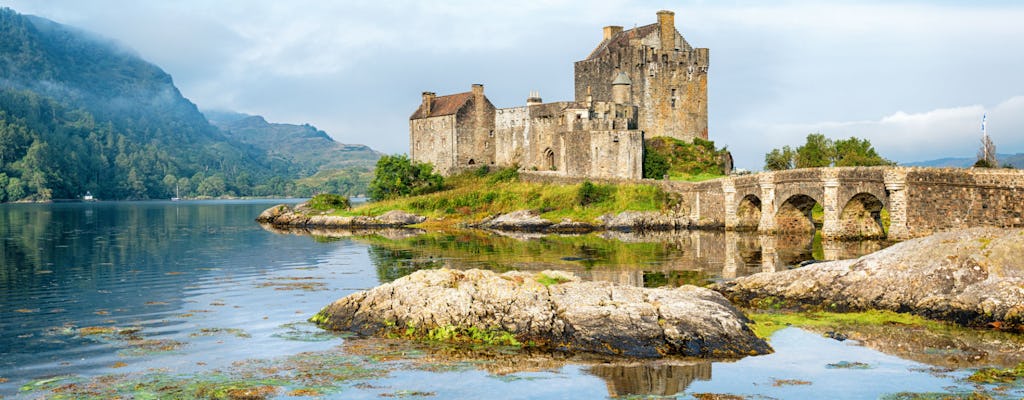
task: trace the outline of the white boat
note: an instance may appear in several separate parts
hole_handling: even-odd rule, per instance
[[[181,200],[179,196],[179,189],[177,185],[176,186],[176,192],[175,196],[170,199],[172,201],[179,201]]]
[[[82,200],[85,201],[97,201],[93,195],[88,190],[86,194],[82,196]]]

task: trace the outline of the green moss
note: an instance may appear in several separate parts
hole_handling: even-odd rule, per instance
[[[569,279],[561,276],[550,276],[546,274],[542,273],[538,273],[535,278],[537,282],[542,284],[545,286],[550,286],[559,284],[564,283],[570,281]]]
[[[948,329],[950,325],[909,314],[886,311],[873,310],[861,312],[843,313],[823,312],[752,312],[747,315],[755,323],[750,327],[758,337],[766,339],[777,331],[789,326],[802,327],[828,327],[837,328],[845,326],[884,325],[897,325],[920,326],[928,329],[941,330]]]
[[[1020,363],[1016,367],[1007,369],[989,368],[983,368],[973,373],[968,379],[972,382],[988,384],[996,384],[1017,383],[1024,379],[1024,363]]]
[[[307,321],[315,324],[319,326],[323,326],[329,322],[329,317],[327,313],[327,307],[325,307],[308,319]]]
[[[391,328],[385,333],[385,337],[453,343],[479,344],[491,346],[508,346],[521,347],[522,343],[518,341],[514,334],[499,328],[483,329],[474,326],[466,327],[447,325],[424,329],[418,327],[414,324],[406,324],[404,328],[398,328],[392,322]]]

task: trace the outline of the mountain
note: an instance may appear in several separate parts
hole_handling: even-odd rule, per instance
[[[287,183],[302,176],[304,167],[288,159],[272,156],[260,147],[241,141],[211,125],[195,105],[181,95],[169,74],[112,41],[38,17],[23,15],[4,7],[0,11],[0,201],[76,198],[88,191],[102,199],[168,198],[179,189],[183,196],[260,195],[286,195]]]
[[[938,159],[905,163],[901,164],[907,166],[938,167],[969,168],[977,161],[977,157],[948,157]],[[1024,169],[1024,153],[1012,154],[997,154],[997,159],[1000,166],[1010,165],[1018,169]]]
[[[267,122],[262,116],[220,111],[203,111],[209,121],[220,129],[228,136],[238,141],[252,145],[272,155],[299,165],[310,174],[317,172],[355,167],[372,168],[383,154],[364,145],[338,143],[324,132],[309,124],[299,125]]]

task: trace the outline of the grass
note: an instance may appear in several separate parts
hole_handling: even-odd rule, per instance
[[[626,211],[661,211],[673,206],[671,196],[655,186],[636,184],[603,185],[586,182],[572,185],[545,184],[521,182],[503,170],[492,173],[484,174],[469,172],[451,177],[446,180],[445,190],[424,195],[373,202],[348,210],[335,210],[334,215],[353,215],[376,216],[396,209],[423,215],[433,220],[444,219],[443,225],[453,225],[463,222],[475,222],[490,216],[526,209],[539,211],[541,217],[556,222],[566,217],[581,222],[594,222],[601,215]]]
[[[701,173],[691,174],[682,173],[678,174],[670,174],[669,178],[670,180],[692,182],[700,182],[715,179],[722,178],[726,175],[716,173],[700,172]]]

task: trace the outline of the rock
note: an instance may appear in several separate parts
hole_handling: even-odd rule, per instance
[[[735,302],[748,303],[771,297],[777,298],[789,304],[840,310],[856,310],[879,309],[914,313],[922,316],[976,326],[991,324],[1007,327],[1024,326],[1024,229],[975,228],[964,231],[941,233],[900,243],[858,259],[818,263],[787,271],[756,274],[720,285],[718,289]]]
[[[482,228],[501,230],[540,231],[544,230],[553,224],[552,222],[542,218],[535,212],[531,210],[520,210],[498,216],[480,224],[478,226]]]
[[[283,214],[291,211],[290,207],[285,204],[279,204],[265,210],[256,218],[256,222],[266,223],[270,222],[274,220]]]
[[[569,234],[574,233],[586,233],[591,232],[597,229],[594,225],[582,222],[574,221],[568,218],[564,218],[561,222],[550,226],[547,229],[548,232],[555,233]]]
[[[293,208],[283,204],[275,206],[263,211],[255,221],[277,227],[356,229],[381,228],[396,228],[419,223],[426,221],[425,217],[398,210],[393,210],[376,217],[358,216],[346,216],[328,215],[324,212],[319,212],[306,207],[305,202]]]
[[[400,210],[393,210],[391,210],[375,218],[380,223],[392,226],[401,226],[417,224],[423,222],[428,218]]]
[[[422,332],[440,328],[499,330],[513,334],[521,343],[531,342],[544,349],[649,357],[676,355],[707,357],[738,357],[771,352],[770,347],[747,327],[748,320],[722,296],[714,291],[693,286],[685,286],[675,289],[649,289],[616,285],[609,282],[583,282],[569,273],[547,271],[540,273],[510,272],[503,274],[482,270],[464,271],[441,269],[420,271],[370,290],[352,294],[327,306],[311,319],[323,328],[356,332],[369,335],[384,335],[412,327]]]
[[[686,229],[689,224],[689,218],[682,218],[655,212],[625,211],[616,215],[606,214],[597,219],[603,223],[606,229],[631,231],[662,230],[667,230]]]

